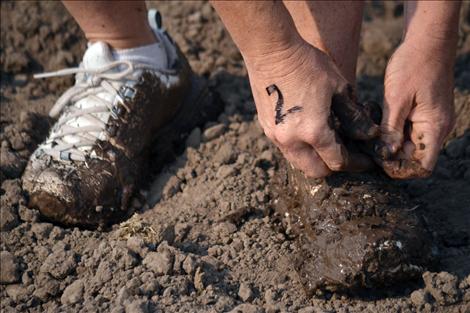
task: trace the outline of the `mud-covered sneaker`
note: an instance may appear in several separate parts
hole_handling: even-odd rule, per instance
[[[89,46],[79,67],[41,75],[47,77],[76,74],[76,83],[59,98],[49,114],[58,118],[48,137],[32,155],[23,175],[23,185],[29,196],[29,205],[38,209],[46,218],[68,225],[78,225],[92,227],[115,222],[130,214],[129,201],[141,182],[143,168],[148,165],[150,147],[157,137],[172,135],[175,139],[204,121],[211,112],[212,98],[204,82],[193,74],[186,60],[176,45],[161,26],[161,16],[155,11],[149,11],[149,22],[155,34],[163,45],[168,59],[168,68],[155,68],[150,64],[115,60],[109,46],[101,41]]]

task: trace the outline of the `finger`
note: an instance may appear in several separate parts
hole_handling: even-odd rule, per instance
[[[415,144],[411,141],[406,141],[403,143],[403,147],[398,155],[399,158],[404,159],[412,159],[415,152],[416,148]]]
[[[392,89],[385,86],[384,99],[381,126],[381,140],[385,142],[391,154],[396,154],[402,145],[404,136],[404,129],[406,120],[410,112],[411,105],[411,100],[400,94],[400,90]]]
[[[332,110],[334,114],[339,120],[342,133],[352,139],[361,140],[370,140],[380,135],[380,127],[374,123],[372,119],[363,106],[359,105],[356,100],[352,86],[348,84],[345,88],[338,93],[335,93],[332,98]]]
[[[432,171],[437,161],[440,150],[441,149],[444,137],[441,131],[438,131],[436,126],[431,127],[430,123],[426,122],[414,122],[411,133],[411,140],[416,148],[413,153],[413,159],[417,161],[421,164],[423,168],[429,171]]]
[[[382,167],[387,174],[391,177],[397,179],[404,179],[421,178],[428,177],[431,173],[431,172],[423,168],[419,162],[414,159],[414,155],[416,148],[414,143],[410,141],[405,141],[403,144],[403,148],[399,150],[393,159],[386,160],[380,159],[379,162]]]
[[[327,165],[322,160],[311,146],[305,143],[303,143],[298,146],[292,149],[286,149],[281,151],[286,159],[297,169],[301,170],[306,176],[313,178],[320,178],[325,177],[331,174],[331,172]]]
[[[431,172],[423,168],[419,162],[413,160],[405,159],[400,159],[398,160],[387,160],[385,161],[381,160],[381,165],[387,175],[395,179],[403,179],[424,178],[430,176]]]
[[[377,156],[373,151],[374,144],[377,139],[376,140],[366,141],[354,141],[349,143],[352,144],[348,146],[348,143],[345,144],[346,150],[347,148],[348,157],[347,161],[345,165],[344,171],[351,172],[359,172],[368,171],[373,169],[377,166],[373,159]]]
[[[349,154],[347,150],[343,144],[337,133],[326,125],[322,129],[315,137],[311,138],[307,138],[306,142],[310,144],[319,156],[328,167],[332,171],[341,171],[347,169],[349,165]]]

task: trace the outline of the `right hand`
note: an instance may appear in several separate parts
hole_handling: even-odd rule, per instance
[[[404,40],[395,52],[389,62],[386,69],[384,87],[384,104],[381,139],[386,143],[390,154],[394,155],[395,159],[385,161],[382,165],[389,176],[402,179],[423,178],[430,175],[437,161],[440,150],[447,136],[454,126],[453,64],[455,58],[446,41],[442,42],[425,36]],[[408,127],[404,126],[408,121]],[[416,75],[419,71],[420,75]]]
[[[275,52],[255,57],[251,56],[245,59],[252,90],[258,113],[258,119],[265,133],[278,147],[286,158],[294,167],[303,171],[305,175],[316,178],[327,176],[333,171],[355,171],[367,169],[371,164],[368,158],[361,154],[348,152],[338,135],[331,125],[331,113],[333,97],[339,95],[342,100],[347,99],[351,88],[329,56],[305,42],[300,42],[287,50]],[[351,120],[347,121],[350,127],[348,131],[343,129],[343,134],[353,139],[367,140],[379,135],[379,128],[367,117],[360,114],[353,109],[349,113]],[[284,115],[281,122],[276,120],[276,105],[279,95],[278,90],[282,93],[284,105],[280,113]],[[351,100],[348,104],[340,105],[340,109],[356,105]],[[285,113],[290,109],[297,106],[302,108],[290,113]],[[266,88],[270,88],[269,95]]]

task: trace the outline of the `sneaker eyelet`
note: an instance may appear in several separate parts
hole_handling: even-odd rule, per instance
[[[110,150],[108,150],[107,153],[109,160],[113,162],[116,160],[116,153],[114,151]]]
[[[71,153],[66,151],[61,151],[60,154],[60,159],[66,161],[71,161]]]
[[[106,127],[106,130],[109,136],[113,137],[115,136],[117,132],[117,128],[116,125],[110,124],[109,123]]]
[[[137,90],[132,87],[127,85],[124,85],[119,88],[119,95],[122,99],[127,100],[131,100],[135,97],[136,91]]]
[[[112,107],[112,111],[113,115],[112,115],[114,119],[117,119],[122,112],[122,108],[121,110],[118,104],[116,104],[116,105]]]

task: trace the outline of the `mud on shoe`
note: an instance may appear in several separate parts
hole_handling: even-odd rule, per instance
[[[40,75],[46,77],[76,74],[76,83],[59,98],[51,110],[50,115],[58,119],[47,138],[32,155],[23,175],[23,186],[29,195],[29,205],[38,209],[46,218],[63,224],[92,227],[114,223],[129,215],[131,197],[142,182],[143,170],[148,164],[151,147],[155,139],[169,133],[176,139],[202,122],[214,112],[212,98],[204,82],[193,74],[186,60],[168,34],[161,26],[161,18],[158,12],[151,10],[149,14],[149,23],[167,55],[168,66],[160,69],[149,63],[114,59],[110,46],[103,42],[96,42],[89,46],[79,67]]]

